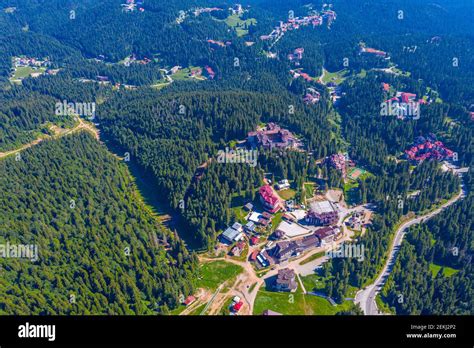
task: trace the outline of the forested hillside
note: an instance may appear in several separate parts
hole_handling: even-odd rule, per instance
[[[48,141],[23,152],[19,162],[13,157],[0,160],[0,186],[2,193],[0,200],[0,243],[38,245],[39,260],[35,262],[25,259],[0,259],[2,274],[0,282],[0,314],[144,314],[165,313],[179,302],[180,296],[192,293],[196,262],[177,237],[164,230],[144,207],[125,166],[121,164],[89,135],[83,134],[68,136],[58,141]]]

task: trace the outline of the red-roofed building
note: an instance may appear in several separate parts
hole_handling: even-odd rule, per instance
[[[252,261],[256,261],[257,259],[257,255],[258,257],[259,252],[258,250],[254,250],[251,254],[249,258]]]
[[[215,73],[211,67],[206,65],[205,67],[206,73],[207,71],[208,76],[210,79],[214,79],[215,75]]]
[[[250,241],[251,245],[255,245],[258,244],[259,238],[255,236],[254,236],[250,238]]]
[[[274,213],[280,210],[281,208],[280,200],[277,196],[275,192],[273,190],[270,185],[264,185],[259,189],[260,199],[265,208],[266,209],[272,213]]]
[[[411,93],[401,92],[401,98],[403,103],[407,103],[411,102],[415,97],[416,99],[416,94]]]
[[[238,312],[239,312],[243,305],[243,302],[241,301],[237,302],[233,307],[233,311]]]
[[[186,306],[187,306],[193,303],[196,299],[194,296],[191,295],[189,296],[184,300],[183,304]]]

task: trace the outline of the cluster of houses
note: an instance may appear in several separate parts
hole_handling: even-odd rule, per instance
[[[294,17],[289,18],[286,22],[280,20],[279,26],[275,27],[271,33],[266,35],[259,36],[261,40],[273,40],[278,41],[287,31],[297,30],[303,27],[311,25],[314,28],[323,24],[325,19],[329,27],[336,18],[336,13],[332,10],[323,10],[320,15],[317,13],[302,17]]]
[[[51,65],[51,62],[46,58],[42,60],[36,58],[22,57],[13,57],[12,60],[12,64],[14,68],[25,67],[37,68],[42,67],[47,67]]]
[[[405,151],[405,155],[408,160],[412,162],[417,164],[422,162],[427,159],[433,159],[441,161],[447,159],[452,159],[454,155],[454,152],[446,147],[442,142],[438,140],[434,134],[430,134],[426,137],[420,136],[416,138],[413,146],[409,149]]]
[[[308,88],[306,91],[306,93],[303,98],[303,102],[306,104],[315,104],[318,102],[319,102],[321,96],[319,92],[313,88]]]
[[[363,212],[355,212],[345,223],[347,226],[354,230],[361,230],[365,222],[365,213]]]
[[[429,102],[422,98],[417,100],[417,94],[405,92],[397,91],[395,96],[385,101],[385,103],[402,103],[406,104],[415,103],[417,102],[421,104],[429,104],[427,103]],[[382,85],[385,91],[385,85],[388,85],[388,89],[391,87],[387,84]]]
[[[144,12],[144,8],[142,7],[143,3],[142,1],[130,0],[126,0],[126,3],[122,4],[121,3],[122,9],[123,11],[128,12],[133,12],[137,10],[141,12]]]
[[[297,148],[301,146],[301,143],[289,130],[281,128],[281,127],[274,123],[268,123],[264,128],[259,130],[248,133],[247,142],[249,146],[253,148],[258,147],[262,147],[265,149],[282,149]]]
[[[225,42],[209,39],[206,41],[210,44],[211,48],[222,48],[228,46],[230,46],[232,44],[231,41],[227,41],[224,43]]]
[[[222,8],[214,7],[207,7],[203,8],[197,8],[193,10],[193,12],[196,17],[203,13],[209,13],[217,11],[223,11],[223,9]]]
[[[293,79],[298,79],[296,78],[302,77],[305,81],[309,82],[313,82],[314,80],[315,79],[308,74],[303,72],[302,73],[302,69],[297,69],[295,70],[290,70],[290,74],[292,75]]]
[[[342,173],[343,177],[346,177],[348,167],[349,168],[355,167],[355,163],[349,157],[347,153],[336,153],[338,154],[333,154],[327,158],[326,159],[331,167],[332,167],[338,170]]]
[[[233,6],[229,8],[230,13],[233,15],[242,15],[245,11],[242,5],[240,4],[234,4]]]
[[[302,48],[296,48],[293,52],[293,53],[288,54],[288,56],[287,57],[290,62],[294,62],[297,67],[300,63],[300,62],[302,59],[304,51],[304,48],[300,47]]]
[[[59,71],[59,69],[49,69],[51,63],[46,57],[42,60],[36,58],[24,57],[12,57],[12,78],[14,78],[16,70],[20,68],[25,68],[27,67],[33,70],[29,75],[30,77],[35,78],[39,77],[45,73],[48,75],[56,75]],[[17,82],[21,83],[24,77],[17,78],[11,82]]]
[[[390,59],[390,58],[387,52],[379,50],[373,48],[367,47],[361,45],[359,54],[363,54],[374,55],[381,58]]]
[[[132,54],[124,59],[122,64],[128,67],[132,64],[135,64],[146,65],[153,61],[145,56],[143,59],[137,59],[136,55],[134,54]]]

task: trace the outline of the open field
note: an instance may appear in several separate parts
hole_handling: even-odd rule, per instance
[[[17,68],[16,68],[13,74],[9,80],[13,83],[21,83],[21,80],[30,76],[34,73],[44,73],[46,70],[46,68],[42,68],[34,69],[31,67],[19,67]]]
[[[333,306],[324,298],[312,295],[305,295],[299,291],[292,293],[276,292],[264,290],[260,290],[257,295],[255,302],[253,315],[260,315],[267,308],[285,315],[333,315],[340,311],[351,309],[352,304],[349,300],[340,305]]]
[[[433,263],[430,263],[429,267],[432,273],[433,277],[437,276],[441,269],[443,268],[443,276],[448,277],[450,277],[460,271],[453,268],[445,266],[438,265]]]
[[[330,72],[324,69],[324,75],[322,79],[322,83],[325,84],[332,82],[337,85],[343,82],[346,77],[347,77],[348,71],[345,69],[335,72]]]
[[[296,194],[296,191],[290,188],[286,189],[278,191],[278,195],[284,200],[289,200],[294,198]]]
[[[206,288],[213,292],[222,284],[228,280],[230,284],[243,270],[242,267],[234,264],[223,261],[217,261],[205,263],[201,266],[199,279],[196,285],[200,288]]]
[[[245,26],[255,25],[257,22],[255,18],[250,18],[246,20],[242,20],[240,15],[235,14],[228,17],[224,21],[229,27],[234,28],[237,34],[237,36],[241,37],[248,34],[248,30],[244,28],[246,27]]]

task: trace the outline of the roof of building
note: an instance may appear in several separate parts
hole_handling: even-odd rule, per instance
[[[242,233],[230,227],[228,227],[222,234],[222,236],[229,240],[233,240],[237,238],[237,237]]]
[[[310,230],[296,223],[283,220],[278,226],[276,230],[276,231],[280,231],[284,233],[287,236],[292,237],[301,235],[306,234],[310,232]]]
[[[336,210],[332,202],[328,201],[321,201],[317,202],[312,202],[310,205],[310,211],[313,213],[320,215],[320,214],[329,213],[335,212]]]
[[[243,227],[240,223],[236,222],[232,225],[232,228],[238,231],[241,231]]]
[[[334,235],[340,232],[339,228],[331,226],[327,226],[317,230],[314,233],[314,235],[320,238],[321,240],[328,237],[329,236]]]
[[[296,281],[295,278],[295,274],[294,270],[287,268],[283,269],[278,270],[277,280],[276,281],[277,285],[283,285],[288,288],[291,289],[296,289],[297,287]]]
[[[265,185],[260,188],[259,192],[265,202],[272,206],[276,205],[279,201],[278,197],[276,195],[270,185]]]
[[[183,303],[186,305],[188,305],[195,301],[196,300],[194,296],[191,295],[189,296],[185,299]]]

